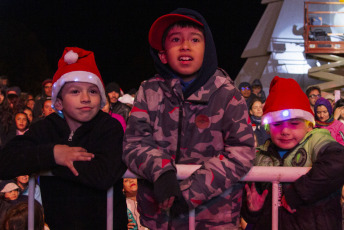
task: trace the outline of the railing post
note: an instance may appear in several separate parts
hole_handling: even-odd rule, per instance
[[[279,181],[273,181],[272,184],[272,230],[278,230],[278,209],[279,205],[278,203],[279,191],[278,186],[279,188]]]
[[[189,211],[189,230],[195,230],[195,209],[193,209]]]
[[[28,201],[28,229],[30,230],[34,230],[34,205],[35,183],[35,176],[30,176],[29,182]]]
[[[113,193],[114,189],[112,186],[107,192],[107,230],[113,230]]]

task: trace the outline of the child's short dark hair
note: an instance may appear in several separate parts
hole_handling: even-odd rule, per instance
[[[200,25],[194,22],[189,21],[185,20],[186,21],[179,21],[170,25],[164,32],[162,38],[162,46],[164,50],[165,48],[165,41],[168,34],[171,29],[176,26],[183,28],[187,28],[188,27],[197,29],[202,32],[203,36],[204,34],[204,30],[203,26]]]

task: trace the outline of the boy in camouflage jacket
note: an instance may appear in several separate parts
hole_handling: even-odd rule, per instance
[[[203,17],[197,12],[187,9],[178,9],[157,19],[153,24],[149,33],[149,42],[151,46],[151,53],[159,74],[142,84],[137,94],[125,134],[123,159],[131,170],[145,180],[139,180],[138,205],[142,224],[152,229],[188,229],[188,211],[196,208],[196,229],[238,229],[240,206],[241,208],[242,185],[239,181],[251,168],[254,157],[252,129],[248,123],[248,113],[245,101],[225,71],[217,68],[216,50],[209,27]],[[176,176],[176,164],[197,164],[202,166],[188,178],[178,182]]]

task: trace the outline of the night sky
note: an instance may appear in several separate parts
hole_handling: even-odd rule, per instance
[[[7,75],[12,85],[18,85],[25,91],[40,93],[40,84],[44,79],[52,77],[57,68],[57,63],[62,54],[64,47],[71,46],[77,46],[94,52],[97,64],[105,84],[114,81],[118,82],[124,91],[139,87],[140,82],[151,77],[155,72],[152,60],[149,54],[147,34],[153,21],[160,16],[180,7],[189,8],[199,11],[206,19],[212,31],[218,53],[219,67],[224,68],[234,80],[246,60],[239,57],[243,51],[266,7],[261,4],[261,0],[230,0],[185,1],[141,0],[111,1],[99,0],[95,1],[87,0],[78,1],[68,0],[0,0],[0,75]]]

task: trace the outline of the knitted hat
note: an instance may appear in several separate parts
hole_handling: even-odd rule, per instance
[[[52,79],[45,79],[42,83],[43,88],[46,84],[51,83],[52,83]]]
[[[101,100],[101,109],[106,103],[106,99],[104,85],[100,74],[95,62],[94,53],[91,51],[87,51],[77,47],[66,47],[61,58],[58,63],[58,69],[55,74],[53,78],[52,99],[52,104],[54,105],[56,101],[57,96],[63,85],[67,82],[86,82],[91,83],[97,86],[100,92]]]
[[[263,110],[262,122],[265,124],[287,120],[295,118],[301,118],[311,122],[314,124],[314,114],[311,109],[309,101],[306,95],[302,90],[298,83],[293,79],[287,78],[289,79],[282,78],[275,76],[270,85],[269,95],[265,103]]]
[[[179,21],[189,21],[197,24],[203,27],[204,25],[200,22],[191,16],[188,16],[180,14],[167,14],[158,18],[152,25],[149,32],[149,44],[155,49],[160,51],[163,50],[162,41],[163,36],[166,29],[171,25]]]
[[[322,105],[326,107],[329,114],[329,117],[331,117],[333,112],[333,110],[330,102],[326,99],[322,97],[320,97],[315,103],[314,108],[315,114],[315,118],[318,122],[319,120],[319,119],[316,112],[318,107]]]
[[[105,90],[106,94],[107,94],[114,91],[118,93],[119,95],[121,91],[121,90],[119,85],[115,82],[110,82],[112,83],[107,84],[105,88]]]

